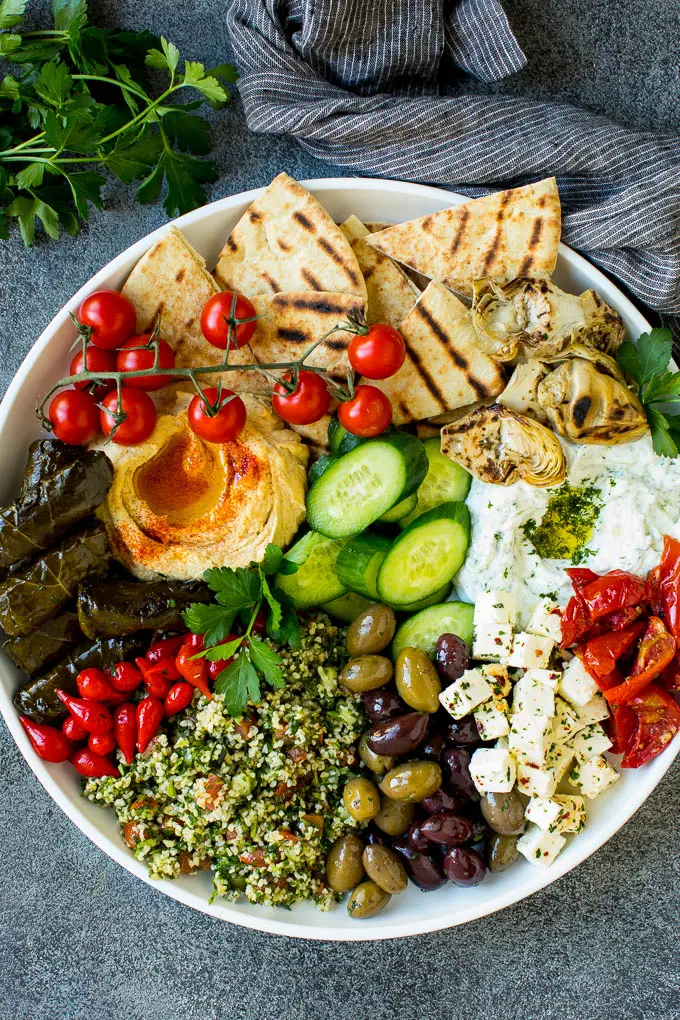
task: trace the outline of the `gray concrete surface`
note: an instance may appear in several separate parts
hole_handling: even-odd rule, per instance
[[[518,906],[463,928],[393,943],[356,945],[316,944],[257,934],[212,920],[161,896],[113,863],[76,830],[37,783],[0,722],[0,1020],[317,1020],[408,1020],[605,1020],[680,1017],[678,818],[680,814],[680,768],[677,764],[629,824],[578,870]],[[497,89],[521,90],[580,103],[637,126],[675,131],[680,123],[677,0],[513,0],[507,4],[511,20],[531,60],[529,68]],[[72,292],[115,253],[165,220],[161,207],[135,207],[128,190],[110,190],[107,213],[94,216],[89,231],[55,245],[39,244],[28,253],[16,242],[0,246],[0,381],[4,388],[37,335]],[[237,105],[214,121],[222,177],[212,190],[213,198],[264,183],[282,168],[300,177],[335,175],[335,169],[306,157],[291,141],[249,136]],[[173,4],[143,0],[101,0],[93,5],[101,20],[160,30],[193,57],[209,63],[230,57],[218,0]]]

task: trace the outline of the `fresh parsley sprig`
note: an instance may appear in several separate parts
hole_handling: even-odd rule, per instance
[[[639,398],[644,407],[651,433],[655,452],[659,455],[674,458],[680,453],[680,415],[667,412],[669,407],[680,404],[680,373],[669,371],[668,367],[672,357],[672,338],[669,329],[655,328],[649,333],[642,334],[636,344],[624,341],[616,355],[620,367],[637,385]]]
[[[214,681],[214,692],[224,695],[226,709],[232,717],[242,715],[249,701],[258,702],[261,698],[261,678],[273,688],[281,688],[285,683],[281,667],[281,657],[270,645],[252,632],[260,610],[266,607],[267,616],[266,625],[268,635],[279,643],[299,646],[299,630],[296,612],[287,596],[272,580],[278,574],[289,574],[297,571],[297,566],[286,559],[279,547],[270,543],[260,564],[253,563],[249,568],[212,568],[203,575],[216,597],[216,604],[192,604],[183,614],[184,622],[192,632],[203,635],[206,650],[196,655],[212,661],[232,660]],[[238,622],[244,627],[243,634],[226,641]]]
[[[15,220],[26,245],[33,243],[37,222],[53,240],[63,229],[74,235],[88,218],[90,205],[102,208],[103,171],[127,184],[140,181],[135,197],[143,204],[154,202],[164,193],[163,204],[169,216],[179,215],[207,201],[204,186],[218,179],[214,161],[200,158],[211,153],[210,125],[194,112],[205,100],[217,109],[231,98],[226,87],[237,79],[236,69],[227,63],[208,70],[200,63],[186,60],[180,71],[180,51],[171,43],[150,33],[89,26],[86,0],[52,0],[53,28],[37,31],[25,30],[22,19],[29,0],[0,0],[0,57],[18,68],[0,80],[0,238],[8,238]],[[190,89],[201,97],[180,101]],[[152,89],[148,69],[154,71],[154,85]]]

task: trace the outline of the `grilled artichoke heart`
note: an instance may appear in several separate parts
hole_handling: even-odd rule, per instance
[[[593,291],[587,291],[579,296],[565,293],[550,280],[521,278],[503,286],[489,279],[475,281],[472,308],[473,323],[483,349],[488,355],[503,362],[549,357],[561,352],[572,343],[582,342],[607,352],[614,352],[623,340],[624,330],[622,321],[616,312]]]
[[[521,480],[538,487],[559,485],[564,481],[566,470],[564,454],[558,439],[549,429],[532,419],[499,404],[477,408],[465,417],[442,428],[441,450],[444,454],[460,464],[481,481],[507,486]]]
[[[537,388],[537,400],[556,432],[575,443],[611,445],[633,441],[640,438],[647,430],[648,426],[644,410],[639,400],[626,386],[615,363],[616,373],[607,370],[608,366],[601,359],[613,360],[601,354],[598,359],[577,357],[567,359],[539,382]]]
[[[498,398],[499,403],[520,414],[527,414],[541,422],[547,422],[548,418],[538,401],[537,393],[539,384],[551,370],[547,365],[537,359],[533,358],[526,362],[522,362],[516,365],[508,383]]]

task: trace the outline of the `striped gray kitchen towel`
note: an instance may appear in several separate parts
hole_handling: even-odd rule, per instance
[[[494,82],[521,69],[526,61],[497,0],[231,0],[228,24],[241,76],[239,87],[249,127],[255,132],[292,134],[312,154],[358,173],[440,184],[473,196],[555,174],[564,207],[563,239],[623,282],[636,297],[659,312],[680,335],[680,137],[626,129],[601,116],[570,106],[501,95],[447,94],[447,84],[460,86],[461,71],[485,82]]]

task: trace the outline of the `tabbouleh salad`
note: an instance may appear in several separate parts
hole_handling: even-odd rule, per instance
[[[337,837],[360,826],[342,806],[342,790],[357,764],[356,745],[366,722],[358,699],[338,686],[338,673],[347,658],[343,631],[321,614],[303,624],[299,649],[280,649],[287,684],[280,690],[267,690],[260,705],[249,707],[248,715],[238,720],[226,714],[221,694],[208,701],[197,693],[189,710],[170,720],[166,732],[157,736],[143,755],[137,755],[132,766],[120,765],[121,776],[89,779],[83,794],[95,803],[114,808],[126,843],[147,865],[152,878],[170,878],[197,870],[214,869],[214,894],[233,900],[244,894],[252,902],[285,907],[309,898],[324,910],[339,898],[326,884],[325,855]]]

